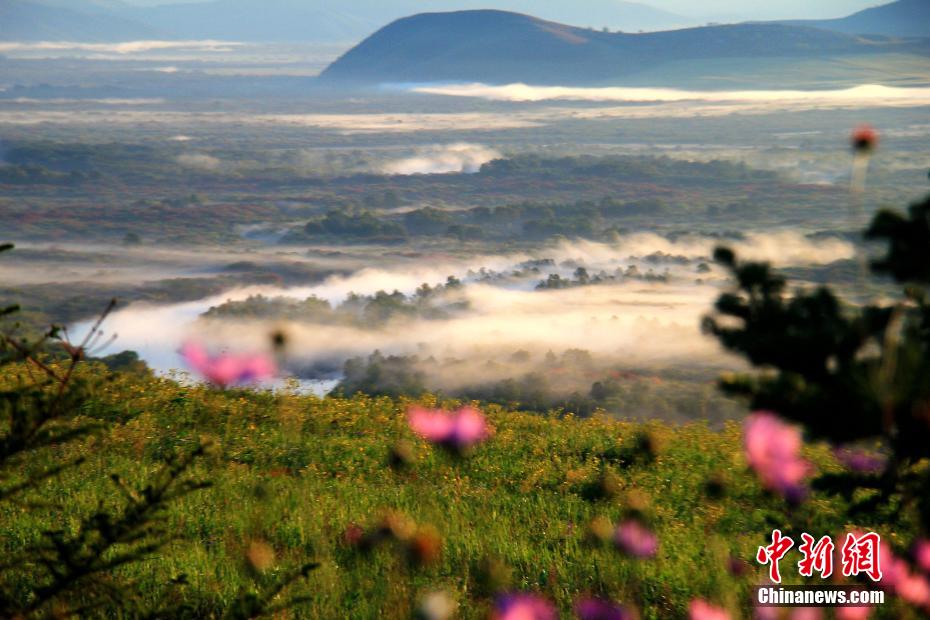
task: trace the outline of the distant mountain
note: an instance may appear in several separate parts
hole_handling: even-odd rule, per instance
[[[658,9],[643,3],[618,0],[586,0],[582,2],[571,2],[564,0],[498,0],[492,3],[499,10],[529,14],[543,19],[581,27],[604,28],[629,32],[665,30],[697,25],[695,20]],[[405,10],[389,17],[394,19],[422,12],[444,12],[483,8],[490,4],[465,0],[434,0],[427,3],[415,1],[406,2]],[[387,20],[378,25],[383,27]]]
[[[53,40],[132,40],[144,35],[172,39],[213,39],[247,41],[346,43],[357,42],[385,24],[402,17],[422,12],[425,7],[432,11],[452,11],[480,5],[480,0],[351,0],[339,3],[326,0],[216,0],[155,6],[134,6],[118,0],[0,0],[0,17],[4,18],[0,31],[0,38],[33,40],[41,38]],[[508,10],[533,13],[544,18],[590,27],[629,31],[666,29],[693,25],[689,19],[639,3],[620,0],[586,0],[583,11],[577,4],[560,0],[496,0],[495,4]]]
[[[899,0],[892,3],[864,10],[844,18],[828,20],[810,20],[781,22],[792,25],[803,25],[852,34],[874,34],[901,37],[930,37],[930,0]]]
[[[422,12],[424,8],[434,11],[453,11],[480,4],[474,0],[354,0],[338,3],[310,0],[214,0],[207,2],[137,8],[127,15],[182,38],[210,38],[247,41],[351,42],[360,40],[378,28],[396,19]],[[587,0],[582,11],[573,3],[562,0],[496,0],[495,5],[510,10],[528,12],[546,18],[600,28],[632,30],[657,30],[689,25],[688,19],[641,4],[619,0]]]
[[[69,41],[102,42],[157,38],[158,33],[156,29],[115,13],[114,6],[93,5],[83,0],[74,0],[67,5],[58,6],[26,0],[0,0],[0,41]],[[70,7],[75,5],[79,10]]]
[[[421,14],[392,22],[352,49],[327,68],[321,77],[328,80],[366,83],[403,82],[473,81],[496,83],[527,82],[542,84],[572,84],[605,82],[669,62],[700,59],[740,58],[759,59],[778,57],[811,58],[849,54],[869,54],[894,51],[927,51],[927,43],[898,42],[879,37],[866,38],[812,28],[777,24],[750,24],[715,26],[642,34],[609,33],[563,25],[516,13],[486,10]]]

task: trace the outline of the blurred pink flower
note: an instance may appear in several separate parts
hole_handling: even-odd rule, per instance
[[[614,541],[618,548],[632,556],[640,558],[647,558],[656,556],[658,545],[658,540],[656,535],[637,520],[630,519],[619,524],[614,532]]]
[[[557,620],[557,612],[554,606],[547,600],[537,595],[522,593],[516,593],[500,597],[495,604],[494,620]]]
[[[781,620],[781,612],[782,608],[765,606],[767,607],[755,607],[753,616],[754,620]]]
[[[824,617],[821,608],[807,607],[805,608],[800,608],[793,610],[790,616],[790,620],[820,620]]]
[[[579,600],[576,604],[574,609],[578,620],[632,620],[635,616],[628,610],[621,606],[605,600],[591,597]]]
[[[188,341],[182,346],[180,353],[189,367],[208,381],[218,386],[223,387],[238,385],[269,379],[275,375],[277,371],[275,363],[270,356],[261,354],[238,354],[224,353],[217,355],[212,355],[201,345],[192,341]]]
[[[701,599],[694,599],[689,606],[689,616],[690,620],[730,620],[730,615],[726,610],[714,606]]]
[[[756,472],[765,487],[792,501],[802,500],[807,490],[803,480],[811,473],[811,465],[800,456],[802,442],[799,429],[784,423],[775,414],[768,412],[755,412],[747,418],[744,428],[744,435],[746,456],[750,465]]]
[[[838,461],[851,471],[864,474],[880,474],[885,470],[887,463],[887,458],[883,455],[871,453],[859,449],[843,448],[836,448],[833,452]]]
[[[867,620],[871,614],[872,610],[870,607],[838,607],[834,609],[834,613],[836,620]]]
[[[487,435],[487,425],[484,417],[477,409],[465,406],[452,413],[441,410],[436,410],[413,406],[408,411],[408,421],[411,429],[417,434],[429,441],[447,447],[460,450],[470,447],[486,439]]]
[[[924,539],[920,539],[915,544],[913,553],[916,564],[923,572],[930,572],[930,540]]]
[[[899,582],[895,590],[896,594],[909,603],[919,606],[926,606],[930,605],[930,584],[925,576],[920,575],[909,574],[906,578]]]
[[[895,594],[910,604],[924,607],[930,605],[930,582],[925,576],[913,573],[905,560],[896,556],[889,545],[883,540],[880,546],[880,562],[883,574],[882,579],[879,584],[882,588]]]

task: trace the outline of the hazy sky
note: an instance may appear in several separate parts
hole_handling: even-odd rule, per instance
[[[694,0],[648,0],[641,3],[690,17],[705,19],[751,19],[839,17],[872,6],[883,4],[892,0],[702,0],[698,3]],[[461,0],[462,8],[495,8],[496,0]],[[133,4],[162,4],[208,0],[125,0]],[[574,4],[582,14],[585,0],[565,0],[565,2]],[[315,4],[321,0],[305,0],[309,4]],[[340,0],[341,2],[351,6],[352,0]],[[428,7],[430,0],[423,0],[424,8]],[[265,0],[254,0],[258,5]]]
[[[790,17],[805,18],[840,17],[867,8],[886,3],[881,0],[776,0],[770,2],[738,0],[703,0],[699,3],[692,0],[654,0],[644,3],[659,8],[684,15],[698,15],[713,14],[738,16],[749,19],[781,18]]]

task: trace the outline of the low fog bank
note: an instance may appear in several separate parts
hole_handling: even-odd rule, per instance
[[[467,173],[477,173],[484,163],[504,157],[500,152],[482,145],[463,143],[448,144],[422,148],[415,156],[387,162],[382,168],[382,172],[391,175],[431,174],[462,172]]]
[[[672,239],[643,232],[621,237],[614,243],[566,241],[533,251],[458,259],[439,255],[363,268],[346,275],[333,276],[314,286],[286,288],[261,286],[243,288],[194,302],[160,306],[136,304],[115,313],[106,323],[107,332],[119,334],[111,351],[133,349],[156,370],[165,372],[183,366],[176,352],[186,339],[199,339],[215,350],[269,350],[269,333],[281,330],[288,338],[286,368],[302,379],[315,380],[341,378],[345,362],[353,358],[368,359],[375,350],[386,356],[414,356],[399,361],[431,389],[454,390],[489,382],[524,378],[544,367],[559,376],[549,382],[552,389],[565,392],[590,390],[592,382],[624,370],[717,369],[737,366],[737,361],[724,354],[715,341],[701,334],[699,324],[728,280],[708,259],[720,239],[688,235]],[[202,317],[209,309],[228,307],[231,302],[257,303],[275,299],[308,300],[334,307],[358,296],[375,296],[380,290],[414,299],[424,282],[432,287],[450,278],[461,283],[441,295],[454,295],[454,305],[444,298],[439,301],[456,309],[433,316],[389,315],[382,322],[300,319],[275,316],[210,319]],[[753,232],[739,239],[722,240],[742,257],[772,261],[781,266],[819,265],[853,257],[854,247],[839,238],[810,239],[795,231]],[[562,363],[566,354],[585,363]],[[74,335],[85,332],[87,324],[73,327]]]
[[[695,91],[665,88],[619,87],[580,87],[538,86],[521,83],[502,85],[491,85],[479,83],[470,84],[424,85],[413,87],[412,91],[426,94],[480,98],[497,101],[528,102],[561,100],[568,101],[650,103],[655,102],[681,102],[686,101],[716,103],[735,102],[816,102],[828,104],[885,104],[900,103],[925,104],[930,103],[930,88],[911,88],[893,87],[871,84],[836,90],[752,90],[730,91]]]

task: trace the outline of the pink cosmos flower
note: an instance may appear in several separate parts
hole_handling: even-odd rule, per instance
[[[622,606],[613,603],[609,601],[596,598],[586,598],[578,601],[575,606],[575,614],[579,620],[633,620],[634,616],[631,612]]]
[[[806,494],[807,490],[803,480],[811,473],[811,465],[799,456],[802,444],[800,430],[786,424],[774,414],[769,412],[755,412],[747,418],[744,428],[744,435],[746,456],[750,465],[756,472],[765,487],[780,494],[790,501],[800,501]]]
[[[726,610],[714,606],[701,599],[694,599],[691,603],[689,609],[689,616],[690,620],[730,620],[730,615]]]
[[[189,341],[181,348],[180,353],[190,368],[215,385],[222,387],[245,384],[268,379],[274,376],[277,372],[275,363],[270,356],[259,354],[237,354],[225,353],[217,355],[212,355],[199,343]]]
[[[658,540],[656,535],[637,520],[630,519],[619,524],[615,530],[614,541],[618,548],[630,555],[639,558],[649,558],[655,556],[658,548]]]
[[[915,543],[913,554],[918,567],[925,572],[930,572],[930,540],[922,539]]]
[[[451,449],[462,450],[471,447],[487,438],[487,426],[484,416],[477,409],[467,406],[451,413],[441,410],[434,410],[415,406],[408,409],[408,420],[410,428],[417,434],[431,442]]]
[[[913,573],[905,560],[896,556],[889,545],[883,540],[880,546],[880,559],[883,575],[879,585],[884,589],[896,594],[908,603],[919,606],[930,606],[930,582],[925,576]]]
[[[498,599],[495,605],[494,620],[557,620],[557,612],[554,606],[544,598],[533,594],[517,593],[503,596]]]
[[[790,620],[821,620],[823,617],[823,611],[819,608],[808,607],[806,608],[800,608],[793,610],[790,616]]]

